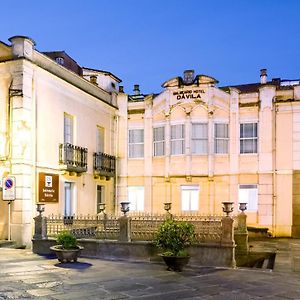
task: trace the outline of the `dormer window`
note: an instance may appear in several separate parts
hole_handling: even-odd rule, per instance
[[[64,65],[64,58],[62,57],[56,57],[55,60],[58,64],[63,65]]]
[[[95,75],[91,75],[90,78],[90,82],[95,85],[99,85],[97,83],[97,76]]]

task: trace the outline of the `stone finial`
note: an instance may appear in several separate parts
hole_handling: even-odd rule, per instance
[[[262,84],[266,84],[267,82],[267,69],[263,68],[265,69],[261,69],[260,72],[260,83]]]
[[[13,57],[16,58],[21,58],[25,57],[29,59],[32,59],[33,52],[35,44],[35,43],[31,38],[24,36],[14,36],[8,39],[10,41],[12,45],[12,49]]]

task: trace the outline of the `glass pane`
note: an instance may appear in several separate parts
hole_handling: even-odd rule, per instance
[[[182,197],[181,202],[181,207],[182,211],[188,211],[189,209],[189,193],[191,193],[187,190],[182,190],[181,197]]]
[[[175,154],[173,155],[179,154],[183,154],[184,145],[184,141],[180,140],[176,140],[178,141],[172,141],[171,144],[171,154]]]
[[[228,124],[215,124],[215,137],[218,138],[228,138]]]
[[[192,143],[192,153],[195,154],[207,154],[208,152],[208,141],[206,140],[193,140]]]
[[[156,141],[160,141],[164,140],[164,127],[157,127],[159,128],[154,128],[153,133],[153,140]]]
[[[195,123],[193,124],[192,125],[192,137],[193,139],[202,138],[207,138],[208,136],[207,124],[199,123]]]
[[[190,207],[191,205],[190,209],[194,211],[197,211],[198,210],[198,206],[199,192],[198,190],[191,190],[190,193]]]

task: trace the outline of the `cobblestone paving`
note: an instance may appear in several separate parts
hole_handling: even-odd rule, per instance
[[[273,299],[300,299],[300,273],[292,273],[272,272],[268,270],[207,268],[188,268],[180,273],[166,271],[165,265],[150,263],[134,263],[115,261],[107,261],[96,259],[80,258],[78,263],[59,264],[56,259],[51,259],[32,254],[30,250],[2,249],[0,251],[0,300],[9,299],[41,299],[45,300],[64,299],[82,299],[86,300],[109,299],[153,299],[157,300],[164,299],[218,299],[222,300]]]

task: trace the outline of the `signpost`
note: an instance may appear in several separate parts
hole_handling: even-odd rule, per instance
[[[2,193],[2,197],[4,201],[8,201],[8,240],[10,241],[10,223],[11,210],[10,206],[11,202],[12,201],[16,199],[16,181],[15,177],[11,176],[6,176],[8,177],[3,177],[2,183],[3,187]]]

